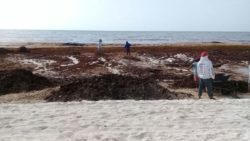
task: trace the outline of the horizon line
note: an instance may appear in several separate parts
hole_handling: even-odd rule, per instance
[[[77,29],[0,29],[1,30],[16,30],[23,31],[21,30],[36,31],[81,31],[98,32],[250,32],[250,31],[227,31],[221,30],[221,31],[205,30],[93,30]]]

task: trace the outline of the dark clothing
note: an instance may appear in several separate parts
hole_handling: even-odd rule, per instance
[[[130,52],[131,54],[130,49],[130,48],[126,48],[126,54],[130,56]]]
[[[131,46],[131,44],[127,42],[126,41],[125,48],[130,48]]]
[[[210,79],[199,79],[199,93],[198,94],[200,98],[202,95],[202,91],[205,89],[203,88],[207,88],[207,90],[209,98],[213,98],[212,87],[212,81],[214,80]]]
[[[124,47],[126,50],[127,55],[130,55],[130,52],[131,44],[127,42],[126,43]]]

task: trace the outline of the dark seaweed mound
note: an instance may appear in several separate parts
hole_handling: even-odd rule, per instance
[[[171,99],[181,99],[193,96],[189,94],[178,94],[170,91],[158,85],[153,79],[147,78],[140,78],[128,76],[115,75],[111,74],[107,74],[107,75],[91,77],[92,78],[85,78],[69,84],[61,86],[60,90],[55,92],[50,96],[45,99],[50,102],[59,101],[65,101],[63,102],[69,101],[92,100],[124,100],[128,99],[143,100],[148,100]]]

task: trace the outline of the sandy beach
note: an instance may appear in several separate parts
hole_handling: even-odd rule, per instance
[[[249,126],[249,100],[250,94],[246,91],[249,72],[248,67],[250,59],[250,45],[222,44],[215,43],[205,44],[146,45],[132,45],[132,56],[126,56],[121,44],[108,44],[103,46],[103,55],[96,55],[96,46],[92,44],[78,44],[74,45],[55,43],[16,43],[14,44],[2,44],[0,52],[0,82],[7,85],[1,85],[0,108],[0,131],[1,135],[0,140],[6,141],[23,140],[45,140],[49,141],[62,140],[100,140],[105,141],[110,140],[131,140],[230,140],[245,141],[250,139],[248,134]],[[229,83],[237,84],[234,91],[222,96],[221,91],[214,90],[216,100],[209,100],[205,92],[201,100],[197,100],[197,90],[193,81],[190,66],[192,62],[203,50],[207,50],[210,58],[213,62],[216,73],[229,76]],[[126,91],[128,95],[119,97],[113,94]],[[91,94],[91,98],[80,95],[87,92]],[[103,90],[100,94],[94,88]],[[235,99],[235,90],[237,94],[239,99]],[[126,89],[122,88],[114,89],[118,87],[129,87]],[[105,95],[111,91],[113,95]],[[140,90],[148,94],[140,94]],[[226,88],[233,85],[225,85]],[[21,46],[26,47],[21,50]],[[64,103],[60,101],[68,101]],[[162,98],[166,99],[156,100]]]
[[[0,141],[250,141],[250,0],[129,0],[71,0],[1,0],[0,6]]]
[[[0,131],[1,135],[0,139],[4,141],[32,141],[37,140],[55,141],[59,140],[64,141],[149,141],[155,140],[184,141],[198,141],[202,140],[213,141],[246,141],[250,139],[249,132],[250,127],[249,124],[250,116],[249,111],[250,103],[249,99],[222,99],[214,101],[202,100],[147,101],[105,101],[91,102],[85,101],[81,102],[59,103],[45,103],[23,104],[0,104]]]
[[[24,0],[1,0],[0,6],[0,141],[250,141],[250,7],[250,0],[133,0]]]

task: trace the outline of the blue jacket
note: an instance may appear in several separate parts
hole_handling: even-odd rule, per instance
[[[131,44],[127,42],[126,43],[124,47],[126,48],[130,48],[131,46]]]

